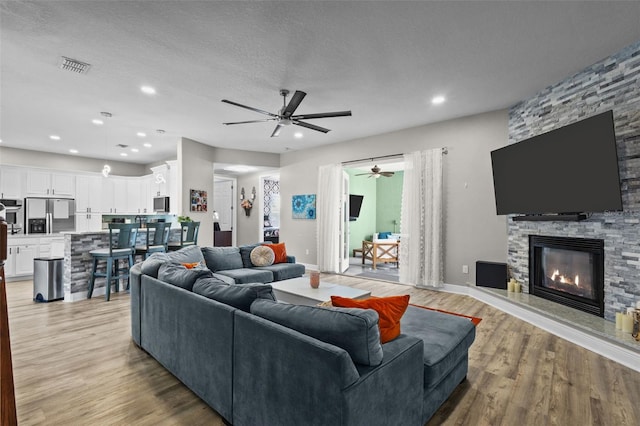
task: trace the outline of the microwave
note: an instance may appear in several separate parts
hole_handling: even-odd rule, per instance
[[[158,212],[169,213],[170,211],[170,201],[168,196],[161,196],[157,197],[153,197],[153,208],[154,212]]]

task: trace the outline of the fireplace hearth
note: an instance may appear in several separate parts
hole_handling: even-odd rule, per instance
[[[529,240],[529,260],[530,278],[529,293],[562,304],[602,317],[604,316],[604,240],[530,235]]]

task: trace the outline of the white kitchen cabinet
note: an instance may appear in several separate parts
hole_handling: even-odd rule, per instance
[[[0,198],[16,199],[20,199],[24,197],[23,188],[24,170],[19,168],[11,167],[3,165],[0,169]]]
[[[166,164],[161,166],[152,167],[153,175],[151,175],[151,192],[152,196],[169,196],[169,191],[170,171],[169,166]]]
[[[45,238],[39,238],[39,244],[38,257],[64,257],[64,237],[47,237]]]
[[[32,275],[33,273],[33,259],[39,256],[38,252],[39,240],[22,239],[8,241],[7,248],[8,254],[7,259],[5,262],[5,272],[7,279],[15,276]]]
[[[81,175],[76,177],[76,211],[79,213],[97,213],[101,211],[102,205],[102,176],[83,176]]]
[[[136,214],[143,213],[141,198],[141,186],[140,179],[136,178],[130,178],[126,180],[127,211],[132,214]]]
[[[127,179],[122,177],[111,176],[102,180],[102,207],[101,209],[103,214],[123,214],[127,213],[128,206],[127,205],[128,200],[127,193]]]
[[[75,194],[75,176],[70,174],[56,173],[40,170],[28,169],[26,179],[26,190],[27,196],[54,197],[74,198]]]
[[[153,213],[153,197],[151,194],[151,188],[153,180],[153,176],[151,175],[141,177],[140,182],[140,206],[142,210],[142,213],[146,213],[149,214]]]
[[[99,213],[95,213],[78,212],[76,215],[76,232],[91,232],[100,231],[102,228],[102,215]]]

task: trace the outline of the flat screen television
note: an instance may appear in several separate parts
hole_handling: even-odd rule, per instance
[[[572,214],[623,210],[613,118],[612,110],[583,120],[493,151],[491,152],[496,208],[498,215],[513,214],[537,215],[554,214]]]
[[[358,195],[350,194],[349,199],[349,221],[355,221],[359,216],[364,196],[362,195]]]

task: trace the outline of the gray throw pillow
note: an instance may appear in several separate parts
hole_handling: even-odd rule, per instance
[[[202,262],[204,258],[199,246],[190,246],[179,250],[166,253],[154,253],[142,262],[141,269],[143,274],[158,278],[158,271],[161,265],[165,263],[173,263],[177,264]]]
[[[272,291],[272,286],[267,284],[255,283],[232,285],[227,284],[216,278],[199,278],[193,286],[193,292],[236,308],[248,312],[253,301],[257,299],[266,299],[274,301],[275,297]]]
[[[238,247],[203,247],[202,250],[207,267],[214,272],[228,270],[244,268]]]
[[[257,299],[252,304],[250,309],[251,313],[325,342],[339,347],[347,351],[355,363],[372,366],[378,365],[382,362],[383,354],[378,324],[378,315],[376,311],[369,309],[339,308],[329,308],[279,303],[261,299]]]
[[[256,243],[254,244],[244,245],[239,247],[243,265],[244,268],[249,268],[253,267],[250,256],[251,255],[251,251],[256,247],[262,245],[261,243]]]
[[[206,267],[197,267],[190,269],[188,269],[184,266],[180,264],[168,263],[163,263],[158,270],[158,279],[173,285],[192,291],[193,286],[198,278],[203,278],[212,277],[213,273]]]

